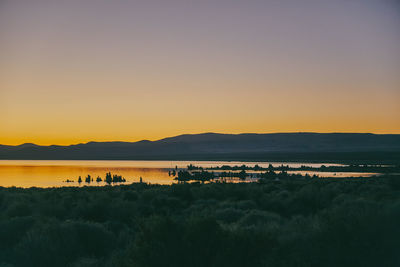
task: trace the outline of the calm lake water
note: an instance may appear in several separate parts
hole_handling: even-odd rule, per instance
[[[0,160],[0,186],[7,187],[13,186],[20,187],[48,187],[71,186],[78,186],[78,176],[86,177],[89,173],[95,180],[98,175],[104,180],[106,172],[121,175],[127,180],[127,184],[134,182],[139,182],[141,176],[144,182],[156,184],[170,184],[175,182],[172,177],[168,175],[168,171],[173,169],[177,166],[178,168],[185,168],[190,164],[203,167],[213,167],[225,165],[235,166],[236,165],[242,165],[253,166],[257,164],[262,167],[268,167],[269,163],[274,166],[287,165],[294,167],[298,167],[302,165],[317,167],[322,165],[329,166],[340,166],[340,164],[295,163],[283,162],[276,163],[272,162],[237,162],[209,161],[106,161],[66,160],[65,161],[55,160]],[[308,173],[311,175],[316,174],[322,177],[329,177],[370,176],[375,174],[367,173],[335,173],[314,172],[293,172],[295,173]],[[104,185],[104,182],[97,183],[92,181],[91,185]],[[67,179],[75,181],[71,183],[65,183]],[[86,183],[82,183],[81,186],[86,185]]]

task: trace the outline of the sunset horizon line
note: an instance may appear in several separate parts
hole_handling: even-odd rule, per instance
[[[117,140],[113,139],[107,140],[92,140],[74,143],[62,144],[51,143],[29,142],[25,142],[17,144],[10,144],[0,143],[0,146],[11,146],[16,147],[26,145],[30,145],[46,147],[57,146],[70,146],[83,145],[91,143],[135,143],[147,141],[150,142],[155,142],[167,139],[179,137],[183,136],[212,134],[223,135],[242,135],[251,134],[255,135],[278,134],[360,134],[383,135],[400,135],[400,133],[393,133],[389,132],[385,133],[369,132],[333,131],[326,132],[308,131],[294,131],[272,132],[245,132],[237,133],[217,132],[213,132],[186,133],[168,136],[161,138],[147,139],[125,140]]]

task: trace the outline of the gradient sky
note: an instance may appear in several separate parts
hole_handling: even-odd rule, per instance
[[[115,0],[111,1],[93,0],[0,0],[0,144],[18,144],[29,142],[40,144],[67,144],[91,141],[98,141],[154,139],[186,133],[215,132],[231,133],[254,132],[294,132],[298,131],[400,133],[400,3],[395,0],[285,0],[277,1],[247,0],[179,1],[175,0],[141,1]]]

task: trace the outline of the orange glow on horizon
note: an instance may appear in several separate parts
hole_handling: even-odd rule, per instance
[[[256,1],[250,4],[245,1],[177,3],[181,1],[99,1],[34,1],[23,0],[1,2],[0,15],[0,144],[16,145],[29,142],[41,145],[66,145],[96,141],[124,141],[155,140],[182,134],[211,132],[228,133],[319,132],[360,132],[400,134],[400,45],[398,5],[394,4],[357,0],[357,5],[344,0],[333,1]]]

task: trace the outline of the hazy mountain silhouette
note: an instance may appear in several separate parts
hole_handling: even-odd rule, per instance
[[[205,133],[203,134],[189,134],[152,141],[145,140],[137,142],[95,142],[66,146],[40,146],[30,143],[17,146],[0,145],[0,159],[7,159],[186,159],[190,160],[197,159],[270,159],[282,157],[299,158],[306,156],[317,159],[323,154],[335,155],[357,155],[364,157],[368,155],[378,159],[384,157],[389,158],[393,157],[400,158],[400,135],[392,134],[346,133],[285,133],[263,134],[227,134]]]

